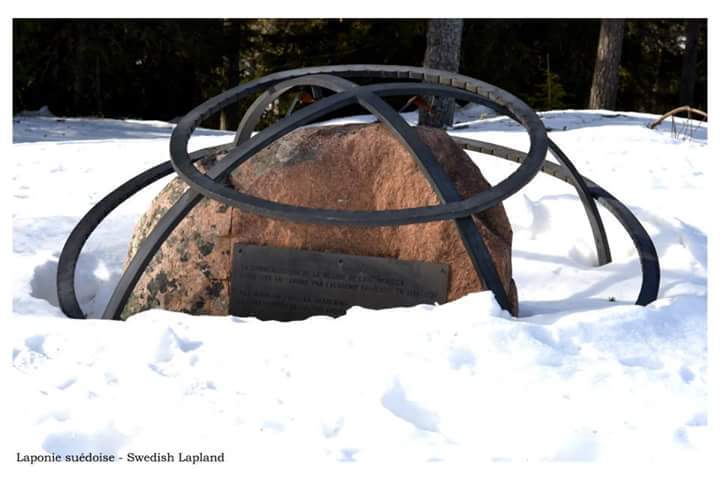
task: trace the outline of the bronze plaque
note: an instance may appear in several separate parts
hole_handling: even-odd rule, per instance
[[[447,299],[448,281],[448,266],[444,264],[400,260],[394,259],[250,245],[236,244],[233,249],[229,314],[237,316],[251,316],[266,320],[300,320],[315,315],[341,316],[349,308],[356,305],[375,309],[422,304],[445,303]]]

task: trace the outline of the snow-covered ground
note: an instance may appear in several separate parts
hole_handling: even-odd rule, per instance
[[[57,306],[54,281],[58,254],[73,225],[94,203],[122,181],[167,158],[170,125],[162,122],[15,117],[12,157],[13,311],[9,332],[13,346],[10,390],[23,407],[12,414],[13,449],[26,454],[106,453],[127,458],[129,453],[179,452],[225,453],[225,462],[300,460],[304,462],[602,460],[698,459],[708,448],[707,299],[707,234],[711,215],[703,210],[709,154],[704,123],[688,139],[672,136],[669,121],[655,131],[646,127],[656,116],[624,112],[590,111],[554,111],[541,114],[551,136],[582,172],[627,204],[647,229],[660,255],[662,278],[659,299],[646,308],[633,305],[642,278],[635,249],[615,218],[601,209],[611,242],[614,263],[596,268],[591,232],[573,188],[543,174],[505,203],[514,231],[513,268],[520,299],[520,318],[513,319],[499,309],[489,292],[475,293],[451,304],[375,311],[354,307],[343,318],[316,317],[303,322],[283,323],[231,317],[197,317],[155,310],[133,316],[126,322],[65,319]],[[134,224],[164,181],[142,192],[110,216],[90,240],[80,261],[78,283],[83,307],[97,317],[118,278]],[[528,146],[526,134],[505,118],[481,118],[480,108],[460,111],[454,133],[522,149]],[[492,184],[509,174],[517,165],[479,154],[472,155]],[[231,134],[200,129],[191,142],[192,149],[230,141]]]

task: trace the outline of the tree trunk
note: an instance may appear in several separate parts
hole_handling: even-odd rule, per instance
[[[463,23],[463,19],[430,19],[428,23],[428,27],[426,39],[427,43],[423,64],[427,68],[432,68],[454,72],[458,71],[460,58]],[[455,100],[451,98],[439,97],[431,97],[426,100],[430,107],[430,112],[422,108],[419,112],[419,124],[440,128],[452,126],[453,122]]]
[[[100,117],[104,117],[103,110],[102,87],[101,81],[101,77],[100,56],[96,53],[95,60],[95,92],[96,114]]]
[[[700,28],[702,20],[693,19],[686,21],[686,37],[679,93],[680,104],[685,105],[692,106],[694,99],[694,92],[696,76],[697,51]]]
[[[233,44],[234,38],[232,34],[234,26],[231,20],[225,19],[222,26],[224,38],[225,55],[223,55],[223,91],[233,88],[239,84],[239,51],[236,45]],[[222,130],[235,130],[239,122],[239,107],[236,102],[221,111],[219,128]]]
[[[589,109],[613,109],[615,105],[618,87],[618,75],[622,50],[624,24],[624,20],[612,19],[602,20],[598,43],[597,54],[589,103]]]
[[[72,99],[73,109],[73,115],[80,115],[85,113],[84,96],[83,92],[84,88],[86,69],[84,54],[85,54],[85,37],[83,29],[84,24],[79,22],[75,26],[74,31],[75,35],[74,50],[73,88],[72,86],[73,97]]]

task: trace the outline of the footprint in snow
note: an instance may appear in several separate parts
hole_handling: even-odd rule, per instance
[[[694,427],[703,426],[707,426],[707,413],[704,411],[699,411],[685,424],[688,426]]]
[[[572,433],[560,447],[552,460],[561,461],[578,461],[583,462],[596,460],[599,448],[598,449],[597,432],[584,428]]]
[[[451,347],[448,357],[449,363],[453,369],[458,370],[464,367],[474,367],[476,364],[476,358],[475,354],[471,351],[467,349],[460,347]]]
[[[673,437],[674,442],[682,446],[688,447],[690,443],[688,437],[686,428],[680,427],[674,432]]]
[[[633,357],[624,357],[618,359],[621,364],[627,367],[643,367],[652,370],[662,369],[663,365],[662,361],[648,356],[635,356]]]
[[[55,410],[49,412],[45,415],[40,418],[38,423],[48,420],[54,420],[58,422],[63,422],[67,421],[70,417],[70,413],[65,410]]]
[[[106,384],[111,385],[116,384],[118,383],[118,379],[116,375],[112,372],[111,371],[107,371],[104,373],[104,377]]]
[[[515,204],[517,208],[513,211],[512,222],[513,228],[524,233],[533,239],[549,230],[550,226],[550,213],[547,207],[539,201],[533,201],[527,195],[523,194],[521,203]]]
[[[337,461],[344,462],[355,462],[355,460],[354,455],[358,453],[359,450],[355,448],[344,448],[340,450],[340,456]]]
[[[26,347],[31,351],[36,353],[40,355],[46,356],[44,349],[45,335],[36,335],[26,338],[25,343]]]
[[[391,413],[399,418],[413,424],[417,429],[433,432],[438,432],[438,427],[439,419],[435,413],[408,399],[404,389],[396,379],[394,384],[383,396],[381,401],[383,406]]]
[[[63,382],[56,386],[60,390],[64,390],[76,383],[77,379],[74,377],[72,377]]]
[[[692,382],[695,378],[695,375],[691,369],[686,366],[683,366],[679,371],[678,373],[683,381],[688,384]]]
[[[200,347],[204,343],[201,341],[194,341],[178,336],[172,328],[168,328],[162,336],[156,353],[156,362],[166,362],[170,361],[178,350],[184,353],[192,351]]]
[[[325,438],[331,438],[336,437],[344,425],[344,417],[339,417],[332,423],[322,423],[322,431]]]

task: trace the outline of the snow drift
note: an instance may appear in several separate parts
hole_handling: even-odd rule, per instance
[[[541,114],[553,138],[581,171],[627,204],[653,237],[659,256],[663,276],[658,300],[646,308],[633,305],[641,279],[635,248],[615,219],[601,209],[613,254],[613,264],[595,268],[593,240],[582,207],[572,187],[540,174],[522,191],[504,202],[514,231],[513,270],[520,298],[520,316],[513,319],[499,309],[490,292],[474,293],[450,304],[374,311],[356,307],[339,319],[318,316],[304,322],[284,323],[229,317],[197,317],[152,309],[124,322],[65,319],[57,306],[54,281],[58,253],[74,224],[99,198],[130,176],[167,158],[167,144],[172,125],[161,122],[16,117],[14,127],[12,196],[13,228],[12,393],[24,407],[12,417],[16,450],[29,454],[103,454],[124,457],[170,451],[224,453],[227,463],[248,459],[301,459],[305,462],[599,460],[688,458],[700,454],[707,445],[707,214],[703,209],[708,149],[704,123],[688,138],[677,138],[666,125],[652,131],[645,127],[655,116],[601,111],[558,111]],[[119,277],[132,228],[164,181],[137,195],[111,215],[91,238],[80,260],[77,282],[82,307],[97,317]],[[505,117],[479,119],[481,112],[468,108],[458,113],[458,134],[520,149],[527,148],[527,136]],[[491,184],[505,177],[517,165],[479,154],[471,154]],[[190,143],[193,149],[230,141],[229,133],[200,130]]]

